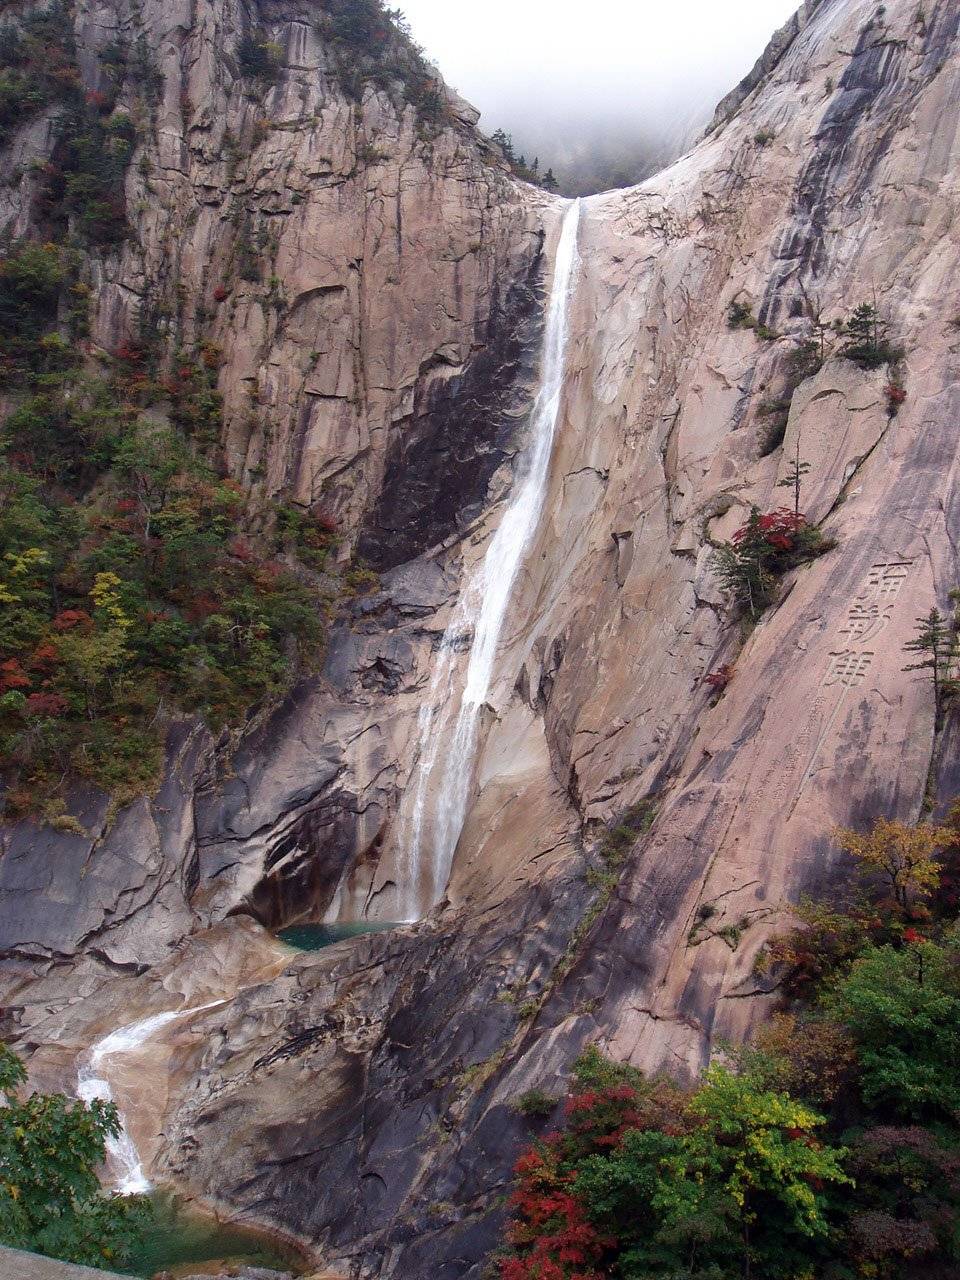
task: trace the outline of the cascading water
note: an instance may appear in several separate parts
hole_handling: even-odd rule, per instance
[[[97,1100],[113,1102],[112,1086],[102,1073],[104,1059],[129,1053],[137,1049],[155,1033],[171,1022],[219,1005],[225,1001],[216,1001],[205,1005],[184,1010],[160,1013],[114,1031],[93,1045],[87,1058],[78,1071],[77,1097],[88,1103]],[[115,1190],[122,1195],[134,1195],[149,1192],[151,1185],[144,1172],[138,1151],[121,1116],[121,1129],[118,1136],[109,1138],[106,1143],[108,1158],[116,1172]]]
[[[544,331],[541,384],[532,412],[529,439],[518,462],[515,483],[500,524],[483,559],[464,588],[441,643],[430,687],[419,717],[419,767],[411,809],[402,834],[401,911],[404,919],[413,920],[439,900],[445,888],[466,816],[475,763],[481,713],[489,695],[497,651],[516,577],[541,516],[562,400],[569,329],[569,307],[578,260],[579,201],[573,201],[564,215]],[[471,635],[472,642],[464,686],[457,697],[458,658]],[[430,848],[424,849],[424,831],[429,815],[432,819]]]

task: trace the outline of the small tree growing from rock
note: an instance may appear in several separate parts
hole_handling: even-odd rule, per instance
[[[809,524],[802,513],[783,508],[764,513],[754,506],[746,523],[734,533],[732,542],[716,545],[711,562],[726,595],[754,622],[773,601],[778,577],[805,562],[817,557],[836,545],[832,540],[825,538],[817,526]]]
[[[778,482],[778,487],[791,488],[794,492],[794,516],[799,520],[802,482],[804,477],[810,470],[810,464],[800,459],[800,437],[798,432],[795,458],[784,479]]]
[[[865,302],[858,305],[844,325],[845,340],[840,353],[863,369],[876,369],[886,364],[896,363],[902,357],[902,352],[893,346],[889,337],[889,327],[874,304]]]
[[[918,659],[903,668],[904,672],[915,671],[926,673],[922,678],[930,679],[934,698],[936,731],[942,729],[948,700],[957,690],[957,680],[953,672],[959,655],[956,627],[934,607],[926,617],[917,620],[914,636],[902,646],[905,652],[916,654]]]

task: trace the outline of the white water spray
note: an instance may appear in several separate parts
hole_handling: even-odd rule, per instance
[[[103,1073],[105,1059],[133,1052],[159,1030],[171,1022],[225,1003],[221,1000],[193,1008],[157,1014],[114,1031],[93,1045],[87,1058],[78,1071],[77,1097],[88,1103],[97,1100],[113,1102],[113,1095],[110,1083]],[[138,1151],[120,1115],[121,1128],[118,1136],[108,1138],[106,1143],[108,1158],[115,1169],[117,1178],[115,1189],[121,1195],[144,1194],[152,1188],[144,1172]]]
[[[541,386],[532,411],[529,440],[517,463],[515,483],[501,521],[479,566],[465,585],[440,646],[428,693],[419,716],[419,767],[411,812],[402,831],[401,917],[410,921],[441,899],[466,817],[473,776],[481,713],[489,695],[497,651],[516,577],[541,516],[562,400],[569,329],[569,307],[578,261],[579,200],[572,203],[564,215],[544,331]],[[473,637],[464,687],[457,697],[458,656]],[[433,807],[432,844],[424,849],[424,830],[429,807]]]

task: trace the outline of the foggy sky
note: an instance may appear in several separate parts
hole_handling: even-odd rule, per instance
[[[796,9],[800,0],[395,0],[406,15],[415,36],[452,86],[484,113],[480,125],[488,134],[500,126],[512,133],[520,149],[563,152],[609,136],[674,150],[708,119],[716,103],[751,68],[772,34]]]

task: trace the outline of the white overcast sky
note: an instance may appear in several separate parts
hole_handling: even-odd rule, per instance
[[[797,8],[800,0],[393,0],[407,16],[415,36],[454,87],[483,112],[482,126],[489,132],[500,125],[522,135],[524,118],[579,128],[584,121],[603,123],[655,117],[658,131],[682,129],[695,116],[700,123],[712,107],[751,67],[772,34]]]

